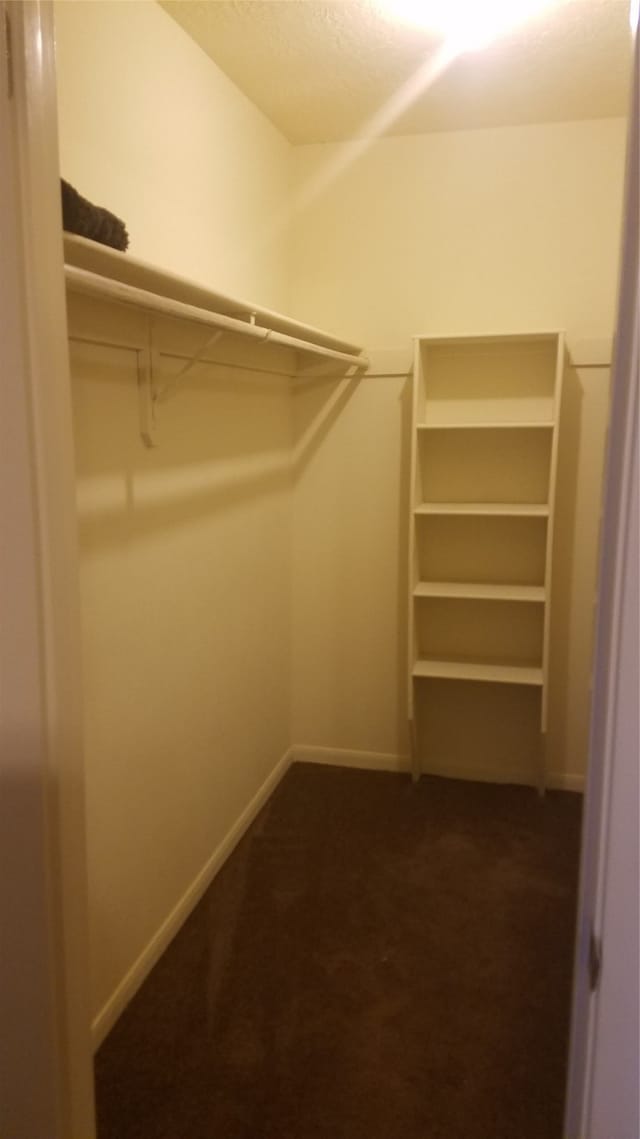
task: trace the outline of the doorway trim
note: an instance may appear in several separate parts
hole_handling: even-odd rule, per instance
[[[638,734],[638,693],[640,686],[638,639],[638,510],[640,323],[640,45],[636,22],[628,143],[616,342],[612,380],[612,396],[602,524],[588,778],[583,831],[571,1039],[565,1121],[565,1139],[601,1139],[605,1135],[626,1139],[638,1134],[639,1119],[637,1074],[640,1057],[638,995]]]
[[[0,523],[2,527],[0,613],[1,840],[4,846],[0,915],[2,934],[2,1093],[0,1131],[13,1139],[91,1139],[95,1136],[89,1012],[85,814],[82,733],[79,588],[73,440],[66,321],[58,158],[53,5],[40,0],[15,4],[0,0],[0,231],[3,254],[0,269],[0,332],[3,348],[3,374],[0,389]]]

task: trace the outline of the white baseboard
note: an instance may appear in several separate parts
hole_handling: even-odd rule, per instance
[[[571,791],[580,793],[584,792],[586,780],[586,776],[578,773],[563,772],[555,773],[551,772],[548,776],[547,781],[549,788],[554,789]]]
[[[285,774],[292,761],[292,748],[280,760],[195,878],[166,919],[126,974],[92,1023],[93,1049],[97,1049],[206,890]]]
[[[301,762],[323,765],[336,766],[370,770],[403,772],[410,771],[410,761],[409,756],[402,756],[390,753],[383,753],[337,748],[319,747],[303,745],[294,745],[291,750],[292,763]]]
[[[531,774],[521,769],[497,768],[479,768],[468,766],[451,767],[445,764],[441,766],[433,765],[422,773],[449,778],[499,784],[506,784],[530,786],[538,786]],[[584,786],[584,778],[577,774],[548,771],[545,777],[546,788],[550,790],[566,790],[581,792]]]
[[[291,750],[292,761],[369,770],[400,772],[410,771],[410,757],[402,755],[336,748],[295,745]],[[531,784],[530,778],[520,770],[506,770],[502,768],[453,767],[432,765],[422,773],[450,778],[496,783]],[[584,776],[577,774],[558,772],[548,772],[546,782],[548,789],[559,789],[579,792],[584,789]]]

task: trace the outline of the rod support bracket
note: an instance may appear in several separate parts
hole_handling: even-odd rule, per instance
[[[158,444],[157,435],[156,396],[154,384],[154,376],[157,372],[157,364],[156,351],[153,339],[152,321],[149,321],[147,333],[147,343],[137,351],[137,361],[138,394],[139,410],[140,432],[143,443],[148,448],[155,448]]]
[[[185,364],[181,369],[160,387],[158,381],[160,370],[160,352],[155,341],[153,320],[149,319],[147,329],[147,340],[145,345],[138,350],[138,384],[140,427],[140,433],[145,447],[152,448],[157,446],[158,405],[164,402],[175,394],[184,378],[201,359],[205,352],[224,335],[224,331],[218,330],[208,336],[198,350]]]
[[[225,335],[224,331],[217,329],[207,337],[200,347],[178,372],[169,379],[162,387],[154,388],[153,399],[155,404],[164,402],[175,394],[186,375],[200,362],[206,351],[215,344]]]

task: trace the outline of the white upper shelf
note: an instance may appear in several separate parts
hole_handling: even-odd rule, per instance
[[[458,422],[452,421],[444,422],[422,423],[417,424],[418,432],[443,431],[494,430],[536,430],[540,429],[553,430],[555,424],[551,421],[517,421]]]
[[[317,356],[336,360],[365,371],[368,361],[361,347],[268,309],[217,292],[108,247],[72,234],[64,233],[65,274],[68,291],[134,306],[140,309],[206,324],[258,340],[266,340]]]

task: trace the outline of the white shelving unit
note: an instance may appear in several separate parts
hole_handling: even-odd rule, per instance
[[[549,644],[553,525],[558,445],[558,424],[565,351],[562,332],[515,335],[443,338],[420,336],[415,339],[411,457],[408,707],[415,779],[431,758],[421,754],[416,718],[420,707],[429,716],[429,681],[526,687],[540,694],[540,740],[535,749],[538,760],[530,780],[545,789],[545,746],[548,712]]]

